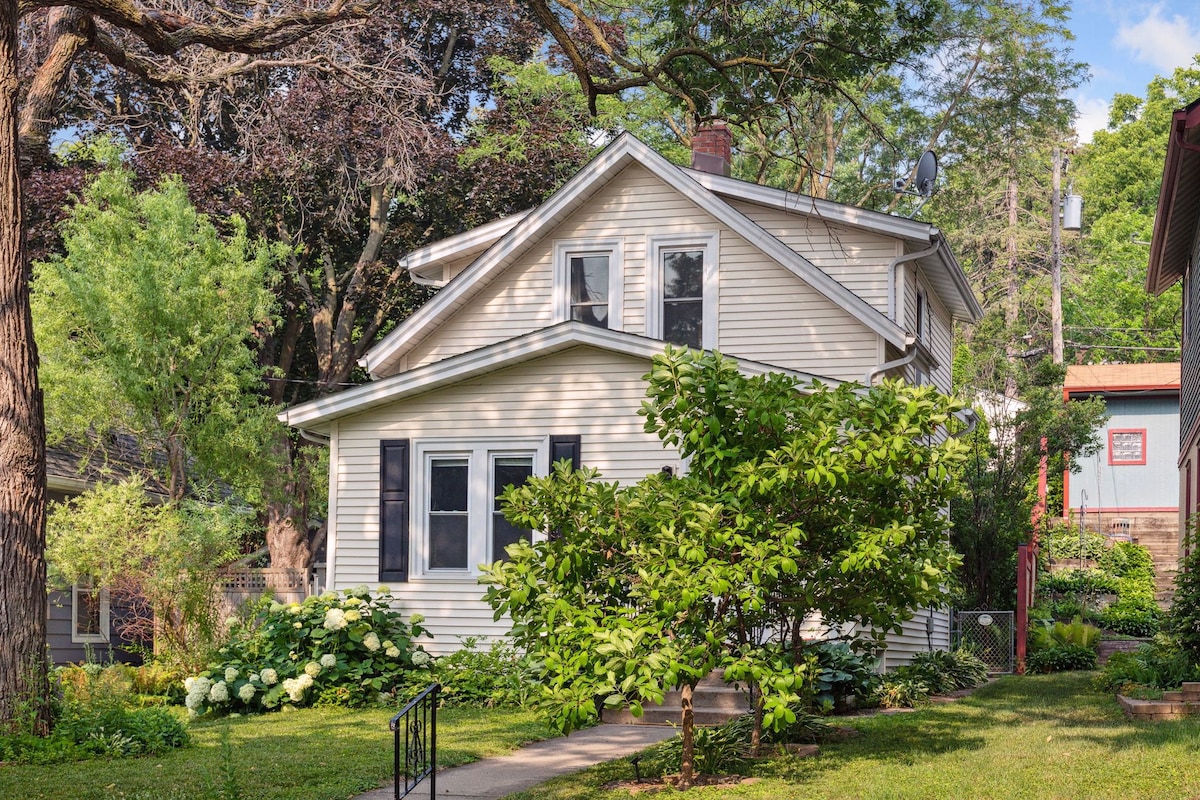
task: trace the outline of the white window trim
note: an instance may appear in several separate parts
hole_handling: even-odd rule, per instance
[[[623,239],[615,237],[561,240],[555,240],[553,253],[554,265],[553,309],[552,314],[554,324],[570,320],[570,278],[569,259],[573,256],[605,254],[609,256],[609,292],[608,329],[618,331],[623,329],[623,304],[624,270]]]
[[[100,616],[99,624],[100,632],[96,634],[86,634],[79,632],[78,627],[80,596],[81,592],[87,592],[91,591],[90,587],[81,587],[77,582],[70,587],[72,593],[70,630],[72,643],[85,643],[96,644],[109,642],[110,619],[110,602],[108,590],[101,588],[99,592]]]
[[[549,456],[549,436],[536,437],[484,437],[418,440],[413,442],[413,487],[410,512],[410,580],[476,582],[481,572],[478,565],[490,562],[492,501],[490,493],[493,456],[533,456],[533,475],[541,477],[546,475]],[[428,531],[426,525],[426,513],[429,500],[430,461],[434,458],[466,458],[468,462],[468,546],[466,569],[428,569],[427,564]]]
[[[719,272],[718,266],[719,248],[719,231],[651,235],[647,237],[646,334],[648,338],[663,339],[663,319],[662,308],[664,300],[662,259],[664,252],[685,249],[698,249],[703,251],[704,267],[703,288],[702,347],[709,350],[716,349],[718,344]]]

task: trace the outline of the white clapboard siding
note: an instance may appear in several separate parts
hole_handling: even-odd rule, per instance
[[[949,394],[952,389],[953,335],[953,321],[950,313],[937,296],[929,288],[929,283],[920,278],[917,271],[910,265],[905,269],[904,306],[904,319],[899,321],[907,331],[915,333],[916,308],[918,281],[924,286],[927,303],[927,312],[930,316],[930,338],[925,344],[931,351],[939,365],[928,378],[943,393]],[[916,368],[910,365],[905,372],[905,377],[910,380],[914,379]]]
[[[838,379],[859,380],[879,359],[878,337],[831,301],[642,168],[635,165],[625,170],[501,275],[410,351],[407,364],[412,369],[552,324],[553,240],[622,238],[624,260],[623,331],[645,335],[646,262],[647,237],[664,234],[720,232],[718,348],[733,355]],[[844,228],[830,233],[824,222],[814,228],[803,217],[780,214],[779,226],[789,221],[815,233],[790,237],[797,242],[821,244],[816,253],[823,266],[869,292],[873,302],[883,302],[886,313],[886,264],[897,250],[894,240]],[[851,259],[844,269],[834,264],[839,257]],[[883,274],[881,291],[877,273]],[[755,205],[755,213],[767,213]]]
[[[665,465],[679,467],[679,455],[642,430],[643,419],[636,414],[645,396],[644,374],[648,371],[649,361],[586,347],[578,347],[338,421],[334,475],[337,499],[332,539],[334,572],[329,579],[331,589],[378,584],[379,440],[401,438],[420,440],[563,435],[582,435],[582,463],[600,470],[604,479],[633,482]],[[491,608],[482,601],[483,589],[473,578],[455,580],[415,578],[407,583],[389,584],[398,605],[406,613],[423,613],[435,638],[425,647],[436,654],[456,649],[463,636],[498,637],[508,631],[508,623],[493,621]]]
[[[888,312],[888,265],[900,252],[900,243],[895,238],[829,222],[818,217],[795,214],[735,199],[731,205],[882,313]]]
[[[902,634],[890,633],[887,638],[887,646],[883,658],[883,669],[891,669],[909,663],[915,655],[932,650],[948,650],[950,645],[950,615],[947,609],[919,609],[911,620],[902,624]],[[926,619],[933,617],[934,625],[932,634],[928,633]]]

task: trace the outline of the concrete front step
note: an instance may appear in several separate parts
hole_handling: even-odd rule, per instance
[[[695,724],[705,726],[719,725],[737,718],[751,710],[749,695],[739,687],[724,682],[722,672],[716,671],[698,683],[693,693],[693,712]],[[602,722],[613,724],[648,724],[653,725],[680,724],[682,694],[677,690],[665,693],[662,705],[645,705],[641,718],[635,717],[626,709],[602,711]]]

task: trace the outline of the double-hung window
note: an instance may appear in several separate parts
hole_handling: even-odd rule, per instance
[[[698,349],[714,349],[717,345],[716,324],[718,295],[718,233],[710,232],[652,236],[648,238],[647,259],[647,303],[646,314],[647,336]]]
[[[623,288],[623,249],[621,239],[560,240],[554,243],[554,323],[572,320],[599,327],[617,330],[621,328]]]
[[[89,578],[81,578],[72,588],[72,616],[71,637],[72,643],[104,643],[109,641],[110,614],[108,592],[96,587]]]
[[[478,565],[506,558],[505,547],[522,539],[530,540],[532,532],[514,525],[504,517],[499,497],[508,485],[522,485],[531,475],[544,474],[548,453],[546,439],[480,441],[467,443],[430,441],[416,443],[416,468],[423,479],[415,494],[415,570],[430,578],[476,575]]]

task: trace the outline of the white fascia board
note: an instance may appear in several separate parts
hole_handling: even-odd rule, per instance
[[[632,160],[631,143],[642,144],[627,133],[622,133],[611,145],[601,152],[542,205],[529,212],[478,259],[452,280],[436,295],[364,355],[357,363],[374,376],[394,357],[401,354],[406,345],[417,340],[432,326],[439,324],[462,305],[492,277],[533,244],[538,231],[555,221],[559,214],[571,209],[602,186],[597,179],[613,176]]]
[[[966,320],[973,323],[982,319],[984,312],[962,268],[944,238],[939,237],[939,243],[938,256],[940,264],[957,290]]]
[[[727,177],[690,169],[683,172],[714,193],[786,211],[814,217],[882,234],[931,245],[939,230],[932,225],[876,211],[806,196]]]
[[[485,224],[459,234],[443,239],[411,252],[401,259],[401,265],[409,271],[428,279],[435,279],[426,271],[435,266],[441,267],[445,262],[483,251],[494,244],[531,212],[524,211]]]
[[[648,360],[663,352],[665,342],[570,321],[475,350],[339,393],[292,407],[278,414],[279,420],[291,426],[310,430],[328,425],[332,420],[422,393],[575,346],[590,346]],[[839,385],[838,380],[774,366],[760,362],[730,357],[745,374],[758,375],[774,372],[790,375],[806,383],[816,380],[829,385]]]

